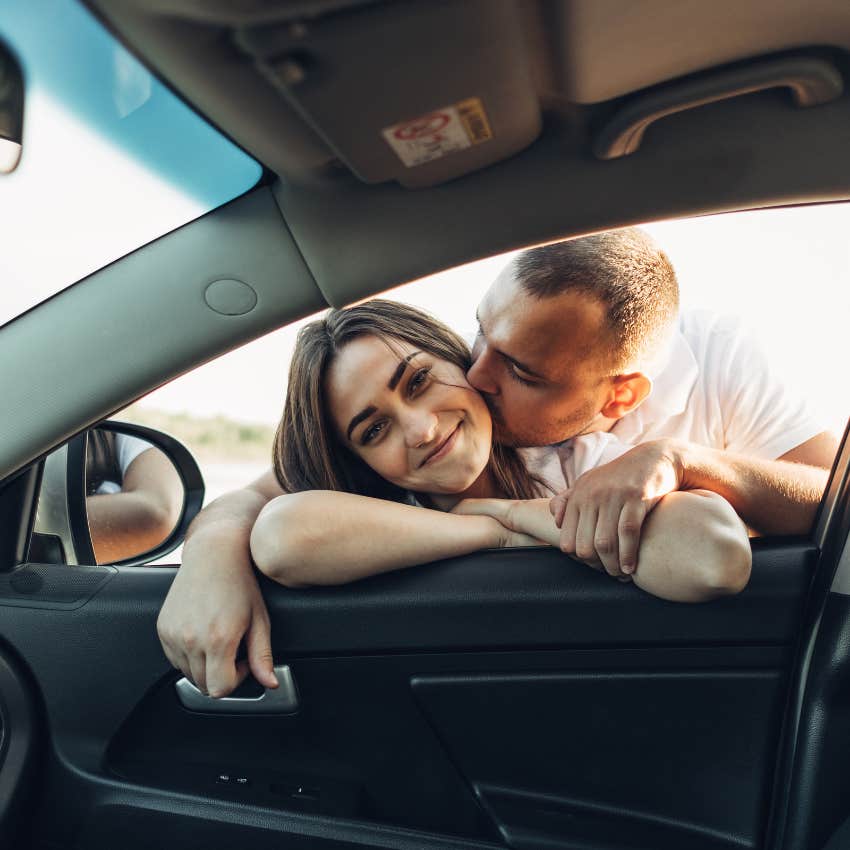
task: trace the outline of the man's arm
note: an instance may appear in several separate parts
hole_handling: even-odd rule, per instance
[[[114,562],[142,555],[158,546],[172,533],[181,513],[184,497],[184,488],[178,473],[166,455],[155,447],[149,447],[133,459],[124,475],[121,492],[88,496],[86,500],[86,510],[95,558],[98,564]]]
[[[763,534],[800,534],[810,530],[824,490],[837,446],[837,439],[824,431],[774,461],[763,460],[675,440],[662,439],[641,444],[612,462],[585,473],[572,489],[551,499],[551,509],[561,530],[561,550],[584,560],[589,553],[595,553],[589,560],[600,560],[611,575],[632,574],[636,567],[641,527],[647,515],[664,495],[678,489],[706,489],[722,495],[750,527]]]
[[[269,618],[253,569],[249,547],[250,535],[255,520],[266,503],[283,492],[271,470],[244,489],[225,494],[205,508],[190,526],[184,546],[182,564],[168,593],[157,622],[157,629],[164,651],[170,662],[211,696],[223,696],[234,690],[250,671],[263,686],[275,688],[278,683],[273,673]],[[238,648],[244,637],[248,660],[236,663]]]
[[[771,535],[806,534],[811,530],[838,446],[838,438],[827,432],[822,432],[773,461],[762,460],[687,443],[673,443],[671,449],[678,467],[679,489],[709,489],[720,494],[729,501],[748,526],[760,534]]]
[[[669,601],[688,602],[705,601],[741,591],[750,579],[751,550],[745,526],[728,502],[710,491],[695,490],[687,492],[673,492],[664,497],[647,518],[640,542],[640,567],[632,576],[636,585],[647,592]],[[492,516],[513,531],[532,536],[553,546],[559,546],[560,533],[548,509],[548,500],[465,499],[453,509],[454,513]]]

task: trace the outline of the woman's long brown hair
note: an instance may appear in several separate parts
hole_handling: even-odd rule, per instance
[[[471,353],[462,337],[425,312],[398,302],[376,299],[352,307],[331,310],[321,318],[307,325],[299,332],[290,369],[284,410],[274,438],[274,469],[278,480],[285,492],[320,489],[342,491],[399,501],[407,497],[406,491],[382,478],[343,444],[331,419],[325,397],[324,381],[331,364],[346,344],[361,336],[401,340],[457,366],[466,372],[471,364]],[[493,442],[489,464],[498,489],[506,498],[531,499],[546,494],[545,485],[528,471],[517,450]]]

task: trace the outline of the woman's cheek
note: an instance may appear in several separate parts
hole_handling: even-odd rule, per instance
[[[395,445],[395,441],[391,438],[378,448],[374,461],[373,469],[385,478],[396,484],[403,484],[409,472],[407,453],[404,446]]]

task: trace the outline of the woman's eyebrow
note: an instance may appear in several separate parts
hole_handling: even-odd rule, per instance
[[[352,432],[356,426],[376,412],[377,408],[373,406],[369,406],[354,416],[350,422],[347,429],[347,437],[350,442]]]
[[[421,351],[414,351],[399,362],[394,372],[387,385],[388,389],[395,390],[395,389],[404,373],[408,364],[411,359],[421,353]]]
[[[420,351],[414,351],[401,360],[389,380],[387,386],[391,390],[395,390],[408,365],[410,360],[422,352]],[[352,432],[354,428],[377,411],[376,406],[369,406],[353,417],[348,426],[347,431],[347,437],[350,441]]]

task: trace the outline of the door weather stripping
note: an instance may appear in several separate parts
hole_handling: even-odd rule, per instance
[[[293,714],[299,710],[299,697],[295,682],[288,665],[281,665],[273,668],[280,686],[276,689],[265,689],[261,696],[252,698],[240,698],[230,697],[214,698],[202,693],[188,678],[181,678],[175,685],[178,697],[183,707],[190,711],[204,713],[233,714],[278,715]]]
[[[848,489],[848,477],[850,477],[850,420],[847,426],[837,453],[815,525],[814,536],[814,541],[817,546],[822,549],[826,539],[827,531],[833,521],[833,517],[840,506],[839,495]]]

